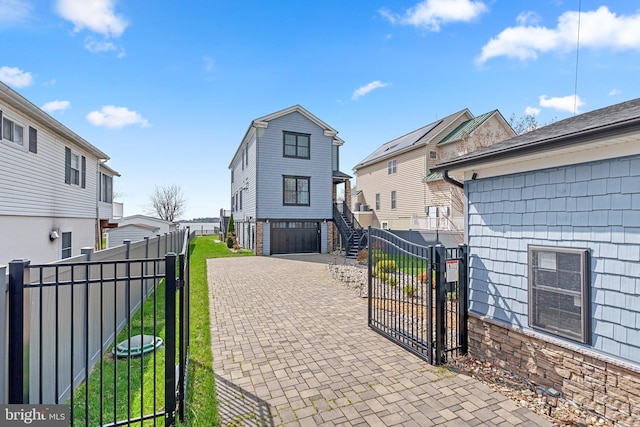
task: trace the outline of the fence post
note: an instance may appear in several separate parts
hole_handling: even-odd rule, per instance
[[[175,423],[176,399],[175,357],[176,337],[176,290],[177,286],[176,275],[176,253],[167,253],[165,256],[165,329],[166,336],[165,357],[165,421],[167,426],[173,426]]]
[[[9,350],[8,371],[8,404],[15,404],[29,403],[29,373],[24,371],[29,369],[29,350],[25,349],[24,330],[25,326],[24,315],[24,287],[25,281],[29,283],[29,272],[28,267],[31,261],[25,260],[14,260],[9,263],[9,315],[8,324],[9,328],[8,345]]]
[[[443,245],[439,244],[434,247],[436,274],[436,298],[435,305],[436,319],[435,356],[435,364],[438,365],[444,363],[444,356],[446,329],[445,319],[446,297],[446,281],[445,277],[446,265],[446,250]]]
[[[367,297],[368,303],[368,325],[371,326],[372,322],[372,295],[373,297],[372,288],[372,272],[373,268],[372,263],[372,256],[371,233],[371,227],[369,224],[368,229],[369,242],[368,247],[368,262],[367,260],[368,268],[368,272],[367,274],[368,280],[367,284],[368,288],[368,299]]]
[[[468,247],[465,243],[458,246],[458,255],[460,259],[460,263],[458,271],[458,328],[459,334],[458,338],[461,346],[461,353],[464,355],[468,353]]]
[[[4,265],[0,265],[0,319],[6,319],[9,307],[8,306],[8,266]],[[8,333],[9,332],[8,327],[0,327],[0,367],[5,367],[7,362],[6,356],[7,358],[8,353],[6,345],[7,345]],[[6,369],[2,369],[0,372],[0,402],[8,402],[8,373]]]
[[[125,307],[127,317],[127,321],[130,326],[130,318],[131,314],[130,307],[130,264],[126,262],[125,267],[125,275],[126,279],[125,284],[125,290],[126,294]],[[125,259],[128,260],[130,259],[130,246],[131,240],[127,239],[123,241],[125,248]],[[130,339],[130,333],[129,336]]]
[[[181,252],[178,257],[179,267],[178,274],[179,278],[178,285],[180,289],[179,300],[179,322],[180,326],[179,343],[179,369],[180,367],[178,382],[178,405],[179,419],[184,421],[184,400],[186,393],[185,385],[186,351],[186,335],[188,327],[188,321],[185,317],[186,312],[185,297],[186,290],[185,285],[185,253]]]

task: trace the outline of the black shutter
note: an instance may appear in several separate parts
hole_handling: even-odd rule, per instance
[[[65,183],[70,185],[71,181],[71,152],[70,148],[66,147],[65,148]]]
[[[37,129],[33,128],[34,127],[29,126],[29,151],[33,153],[37,153]]]
[[[81,188],[86,188],[86,157],[84,156],[82,156],[81,161]]]

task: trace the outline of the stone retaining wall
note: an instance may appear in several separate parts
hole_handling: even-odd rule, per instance
[[[489,361],[503,368],[527,378],[537,385],[551,386],[562,392],[563,396],[597,413],[626,426],[640,426],[640,367],[598,354],[575,345],[516,328],[511,325],[469,313],[469,351],[472,356]]]

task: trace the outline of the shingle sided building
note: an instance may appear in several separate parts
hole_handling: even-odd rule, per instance
[[[640,425],[640,98],[569,118],[439,164],[433,170],[464,176],[466,240],[469,246],[469,309],[470,353],[513,370],[539,384],[554,387],[576,402],[624,425]]]
[[[231,176],[231,204],[237,239],[240,246],[252,249],[257,255],[309,252],[325,253],[334,249],[336,235],[333,220],[333,211],[339,184],[349,188],[350,176],[339,171],[339,150],[344,142],[337,135],[337,131],[299,105],[290,107],[256,119],[251,122],[229,165]]]

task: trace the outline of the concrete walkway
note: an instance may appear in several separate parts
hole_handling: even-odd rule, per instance
[[[551,426],[549,422],[469,377],[430,365],[369,329],[367,325],[367,303],[330,276],[326,264],[332,256],[312,256],[227,258],[208,260],[213,362],[222,426],[310,426],[317,425],[374,426],[489,425],[512,426]]]

